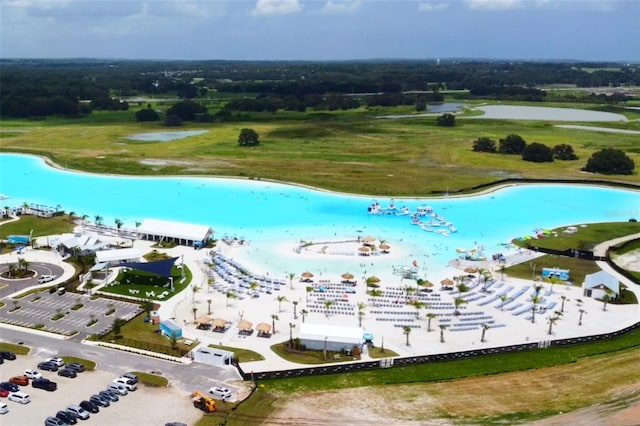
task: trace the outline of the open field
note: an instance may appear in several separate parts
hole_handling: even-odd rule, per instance
[[[242,116],[242,121],[223,123],[190,123],[178,129],[168,129],[158,123],[136,123],[132,118],[134,111],[118,112],[95,112],[89,119],[51,119],[43,121],[3,120],[0,150],[45,155],[62,167],[102,173],[165,175],[169,174],[222,175],[281,180],[348,192],[402,195],[428,195],[433,191],[455,191],[508,178],[568,179],[600,179],[640,184],[639,176],[593,176],[580,171],[592,153],[604,147],[620,148],[639,164],[638,135],[606,134],[558,128],[547,122],[508,120],[466,120],[459,116],[454,129],[435,126],[435,116],[397,120],[376,119],[376,115],[408,112],[401,108],[373,110],[294,113],[290,112],[260,113]],[[479,153],[471,151],[473,141],[480,137],[490,137],[497,141],[512,133],[520,134],[527,142],[539,142],[552,146],[562,143],[571,144],[580,159],[576,161],[545,163],[523,162],[519,156]],[[171,142],[138,142],[127,140],[126,136],[142,132],[209,129],[205,134]],[[241,128],[251,127],[259,133],[262,145],[252,148],[238,148],[237,137]],[[608,107],[607,111],[624,114],[630,121],[626,123],[606,123],[607,127],[639,130],[640,112]],[[100,119],[102,113],[109,119]]]

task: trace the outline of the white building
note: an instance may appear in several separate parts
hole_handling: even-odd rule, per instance
[[[346,327],[322,324],[302,323],[299,329],[299,335],[300,343],[308,349],[315,350],[325,350],[337,352],[344,350],[350,351],[356,346],[360,347],[364,341],[362,328],[358,327]]]
[[[105,250],[96,251],[96,263],[101,264],[107,264],[110,266],[116,266],[120,263],[127,262],[139,262],[142,256],[141,251],[137,248],[125,248],[121,249]]]
[[[586,275],[582,286],[584,296],[598,299],[602,299],[607,293],[608,288],[611,292],[611,296],[615,298],[615,297],[619,296],[620,290],[620,284],[617,278],[604,271],[599,271],[599,272],[587,275]]]
[[[213,229],[208,226],[151,219],[145,219],[137,229],[139,238],[154,241],[162,241],[173,242],[180,245],[197,246],[205,245],[207,241],[213,238]]]

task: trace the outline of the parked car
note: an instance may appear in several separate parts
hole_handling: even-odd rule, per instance
[[[30,397],[27,393],[20,391],[16,391],[18,392],[11,392],[8,397],[8,400],[20,403],[21,404],[27,404],[31,402]]]
[[[8,390],[1,388],[0,389],[0,397],[8,397],[8,396],[10,392]]]
[[[109,398],[106,398],[97,394],[95,394],[91,396],[89,400],[93,403],[100,407],[108,407],[110,406],[110,402]]]
[[[139,382],[138,377],[138,376],[133,373],[126,373],[121,376],[121,377],[132,380],[136,385]]]
[[[22,386],[28,386],[29,382],[29,381],[28,377],[24,375],[19,375],[21,376],[15,376],[10,378],[9,381],[10,382],[17,385]]]
[[[56,275],[43,275],[38,278],[38,283],[43,284],[41,283],[46,283],[52,281],[56,279]]]
[[[57,390],[57,383],[45,378],[41,378],[37,379],[34,379],[31,384],[33,388],[37,388],[52,392],[53,391]]]
[[[37,365],[37,368],[41,370],[51,371],[56,372],[54,371],[58,371],[58,367],[56,364],[49,362],[45,362],[47,361],[43,362],[42,362]]]
[[[80,406],[76,405],[69,405],[66,411],[67,411],[73,414],[78,418],[84,420],[89,419],[90,417],[90,413]]]
[[[4,382],[0,383],[0,388],[4,389],[10,392],[16,392],[20,390],[19,386],[13,383],[9,382]]]
[[[93,414],[97,413],[100,411],[98,406],[92,402],[88,400],[83,400],[79,405],[80,405],[80,407]]]
[[[220,398],[225,399],[231,398],[232,394],[230,390],[228,388],[224,387],[213,387],[209,389],[209,393]]]
[[[0,358],[8,360],[16,360],[16,356],[15,353],[8,351],[0,351]]]
[[[132,380],[127,378],[121,377],[120,377],[113,380],[113,383],[124,385],[126,387],[127,391],[135,391],[137,388],[137,384]]]
[[[8,407],[6,403],[0,402],[0,414],[5,414],[9,412]]]
[[[84,372],[85,371],[85,367],[84,365],[80,363],[75,362],[67,365],[66,368],[75,370],[78,373]]]
[[[54,364],[59,368],[63,367],[65,364],[64,360],[62,358],[56,357],[52,357],[47,359],[46,358],[45,362],[49,362]]]
[[[67,424],[72,425],[77,424],[77,418],[72,414],[66,411],[59,411],[56,413],[56,417],[61,420]]]
[[[1,356],[0,359],[0,365],[4,364],[4,360]]]
[[[180,422],[168,422],[170,423],[165,423],[165,426],[188,426],[184,423]]]
[[[115,402],[119,401],[119,396],[115,392],[107,390],[103,390],[105,391],[101,391],[97,394],[103,397],[108,398],[110,402]]]
[[[40,372],[36,370],[31,369],[29,370],[25,370],[24,375],[25,376],[30,379],[32,380],[35,379],[39,379],[43,377],[41,373]]]
[[[77,374],[75,370],[67,368],[66,368],[59,370],[57,374],[60,376],[71,378],[76,378],[77,376]]]
[[[107,390],[114,392],[120,395],[126,395],[129,393],[124,385],[115,383],[112,383],[108,385]]]
[[[50,416],[45,419],[44,425],[47,426],[66,426],[69,424],[56,417],[54,417]]]

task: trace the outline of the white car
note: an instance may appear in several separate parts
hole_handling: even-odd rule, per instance
[[[77,405],[68,405],[67,410],[77,417],[78,417],[83,420],[89,419],[90,415],[86,410],[85,410],[81,407]]]
[[[134,391],[137,389],[137,385],[134,381],[134,380],[123,377],[119,377],[113,380],[113,384],[116,384],[121,385],[125,387],[127,391]]]
[[[230,390],[228,388],[224,387],[212,387],[209,389],[209,393],[220,398],[226,399],[231,398],[232,395]]]
[[[5,414],[9,412],[7,404],[0,402],[0,414]]]
[[[46,283],[54,280],[58,277],[55,275],[43,275],[38,278],[38,283]]]
[[[108,385],[107,390],[113,391],[119,395],[127,395],[128,393],[127,389],[124,385],[117,383],[112,383]]]
[[[8,400],[20,403],[21,404],[27,404],[31,402],[30,397],[27,393],[20,391],[16,392],[13,392],[8,395]]]
[[[64,366],[65,364],[63,360],[61,358],[57,357],[52,357],[47,359],[46,358],[45,362],[49,362],[54,364],[59,368]]]
[[[34,369],[30,370],[26,370],[24,373],[25,376],[31,380],[35,379],[39,379],[43,377],[41,373],[37,370],[32,370]]]

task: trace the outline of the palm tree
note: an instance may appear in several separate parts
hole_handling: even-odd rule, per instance
[[[432,313],[427,313],[426,316],[428,320],[427,327],[427,332],[431,332],[432,331],[431,326],[431,322],[433,318],[436,318],[436,314]]]
[[[116,227],[118,236],[119,234],[120,236],[120,232],[122,227],[124,223],[121,219],[117,218],[114,220]]]
[[[294,301],[292,302],[294,309],[294,319],[297,319],[297,306],[299,302],[298,301]]]
[[[138,228],[140,227],[142,223],[139,221],[135,221],[136,234],[138,234]]]
[[[212,299],[207,299],[208,308],[208,312],[207,315],[211,315],[211,307]]]
[[[84,213],[81,217],[81,224],[83,228],[84,231],[84,227],[88,218],[89,218],[89,216],[85,214]]]
[[[440,329],[440,341],[441,343],[445,343],[444,336],[444,331],[447,327],[447,325],[441,324],[439,325]]]
[[[536,295],[535,295],[531,297],[532,307],[532,315],[531,322],[535,324],[535,314],[537,310],[538,306],[541,302],[542,300],[542,296],[537,295],[537,292]]]
[[[230,291],[229,290],[226,294],[226,307],[230,306],[229,305],[229,299],[233,299],[237,298],[237,295],[234,293]]]
[[[68,214],[68,223],[72,223],[75,218],[76,214],[74,211],[70,211]]]
[[[455,299],[454,297],[454,302],[455,308],[454,315],[460,315],[459,309],[458,308],[462,305],[468,303],[468,302],[461,297],[456,297]]]
[[[485,337],[486,331],[490,328],[488,324],[484,323],[482,325],[482,332],[481,339],[481,343],[484,343],[485,341]]]
[[[282,311],[281,305],[283,301],[284,302],[288,301],[288,300],[285,296],[281,295],[279,296],[277,296],[276,299],[278,301],[279,305],[279,313],[283,312]]]
[[[606,311],[607,304],[613,299],[613,292],[611,289],[607,288],[605,288],[605,294],[602,299],[604,303],[603,307],[603,311]]]
[[[582,324],[582,320],[583,314],[587,313],[584,309],[580,309],[579,312],[580,312],[579,321],[578,325],[581,326]]]
[[[377,297],[381,297],[382,295],[382,291],[374,288],[374,289],[369,290],[369,294],[371,297],[373,306],[376,306],[375,302],[375,298]]]
[[[308,297],[311,292],[313,292],[314,288],[313,286],[306,286],[306,303],[308,303]]]
[[[364,302],[358,302],[358,313],[359,327],[363,326],[362,325],[362,321],[365,315],[365,311],[366,305]]]
[[[292,284],[294,276],[295,278],[295,273],[292,272],[288,274],[289,279],[290,283],[290,289],[293,290],[293,286]]]
[[[272,331],[274,335],[276,332],[275,321],[280,319],[279,318],[278,315],[274,314],[271,315],[272,321]]]
[[[193,305],[192,310],[194,322],[196,320],[196,316],[198,309],[195,305],[194,307]]]
[[[410,294],[413,294],[416,290],[415,288],[409,285],[405,285],[403,289],[405,293],[405,303],[408,303]]]
[[[304,324],[306,316],[308,313],[309,312],[305,309],[302,309],[300,313],[302,317],[302,321]]]
[[[416,310],[416,319],[420,318],[419,317],[420,310],[426,306],[426,303],[418,301],[416,301],[412,303],[414,307]]]
[[[510,298],[507,294],[504,294],[500,296],[501,306],[500,308],[501,310],[502,311],[505,304]]]
[[[412,328],[408,326],[403,326],[403,333],[406,337],[406,346],[410,346],[409,340],[409,336],[412,330]]]
[[[329,316],[329,311],[331,307],[334,303],[333,301],[329,300],[325,300],[324,305],[325,303],[326,312],[325,312],[327,319]]]
[[[293,339],[292,332],[294,327],[295,329],[295,324],[293,323],[289,323],[290,331],[290,337],[289,344],[290,342],[290,347],[293,347]]]
[[[469,287],[464,283],[463,284],[462,282],[457,285],[456,286],[456,287],[458,291],[458,296],[461,297],[461,294],[469,291]]]
[[[191,286],[192,292],[192,303],[194,303],[195,299],[196,292],[197,293],[200,289],[200,287],[195,285],[193,285]]]
[[[29,264],[30,266],[30,262],[23,258],[18,258],[18,270],[26,272],[28,269]]]
[[[9,278],[12,278],[16,276],[18,269],[18,268],[17,264],[12,263],[8,265],[8,269],[7,273]]]
[[[255,292],[259,286],[259,284],[257,282],[253,281],[249,283],[249,287],[252,294],[255,293]]]
[[[561,306],[561,311],[559,312],[564,312],[564,307],[566,299],[567,300],[569,300],[566,296],[562,295],[561,298],[562,301]]]
[[[557,321],[560,317],[559,315],[553,315],[555,316],[550,316],[547,318],[548,324],[549,322],[548,334],[551,335],[552,335],[552,328],[553,326]]]

